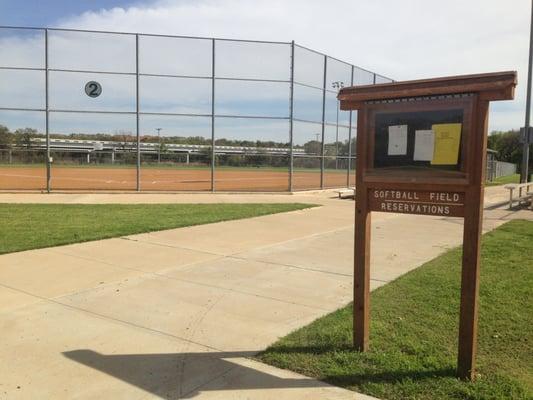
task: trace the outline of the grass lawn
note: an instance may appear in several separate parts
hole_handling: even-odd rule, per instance
[[[252,217],[313,207],[312,204],[288,203],[286,204],[149,204],[133,205],[111,204],[84,205],[80,204],[0,204],[0,254],[59,245],[114,237],[138,233],[168,229]]]
[[[531,293],[533,286],[533,222],[512,221],[484,236],[482,250],[477,380],[473,383],[455,379],[458,325],[461,251],[460,247],[449,251],[419,268],[376,290],[371,295],[371,350],[367,353],[359,353],[351,350],[352,330],[352,305],[332,313],[281,339],[259,356],[261,361],[283,368],[292,370],[339,386],[385,399],[455,399],[459,400],[504,399],[533,399],[533,314],[531,308]]]
[[[520,174],[513,174],[511,175],[505,176],[497,178],[494,181],[490,182],[486,182],[485,186],[495,186],[499,185],[515,183],[519,183],[520,181]]]

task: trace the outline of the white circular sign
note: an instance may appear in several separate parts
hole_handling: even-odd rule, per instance
[[[102,88],[100,84],[98,82],[94,81],[90,81],[86,83],[85,88],[85,93],[90,97],[94,98],[99,96],[102,92]]]

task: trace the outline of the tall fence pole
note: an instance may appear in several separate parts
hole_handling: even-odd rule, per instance
[[[137,34],[135,35],[136,41],[136,132],[137,152],[136,175],[136,190],[139,191],[141,190],[140,177],[141,160],[140,143],[139,114],[140,105],[139,102],[139,78],[140,80],[139,71],[139,35]]]
[[[529,139],[530,121],[531,96],[532,76],[533,50],[533,0],[532,2],[531,9],[529,53],[528,68],[527,91],[525,117],[525,125],[523,141],[522,163],[521,167],[520,182],[525,184],[528,180],[529,153],[530,143]]]
[[[49,120],[49,64],[48,33],[48,29],[45,29],[45,124],[46,146],[46,190],[49,194],[51,190],[51,178],[50,145]]]
[[[325,158],[325,113],[326,91],[327,69],[327,57],[328,56],[324,55],[323,83],[323,87],[322,89],[323,93],[322,104],[322,112],[321,135],[322,139],[321,148],[321,159],[320,184],[320,188],[324,190],[324,180]]]
[[[350,185],[350,174],[351,170],[352,148],[352,110],[350,110],[349,113],[349,125],[348,146],[348,160],[347,167],[348,165],[347,176],[347,186],[349,189]],[[350,86],[353,86],[354,82],[354,67],[352,64],[351,69],[351,79]]]
[[[215,39],[212,39],[212,77],[211,75],[212,82],[211,93],[212,97],[211,112],[211,142],[212,146],[211,149],[211,191],[215,193],[215,155],[216,157],[215,150],[215,43],[216,43]]]
[[[290,73],[290,93],[289,114],[290,118],[289,123],[289,132],[290,148],[289,171],[289,192],[293,192],[293,180],[294,158],[294,153],[293,126],[294,104],[294,62],[295,44],[294,39],[291,43],[291,50]]]

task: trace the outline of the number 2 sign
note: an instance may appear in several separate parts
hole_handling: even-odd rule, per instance
[[[85,93],[90,97],[94,98],[99,96],[102,92],[102,88],[100,84],[98,82],[94,81],[90,81],[86,83],[85,88]]]

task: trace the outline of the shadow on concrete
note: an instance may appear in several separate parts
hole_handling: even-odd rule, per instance
[[[312,379],[298,378],[285,378],[269,374],[249,366],[253,361],[245,359],[257,354],[257,352],[212,352],[153,354],[133,354],[105,355],[91,350],[81,349],[62,353],[65,357],[114,377],[144,390],[166,400],[180,398],[192,398],[206,391],[240,390],[286,388],[316,388],[329,385]],[[255,365],[261,366],[259,362]]]

